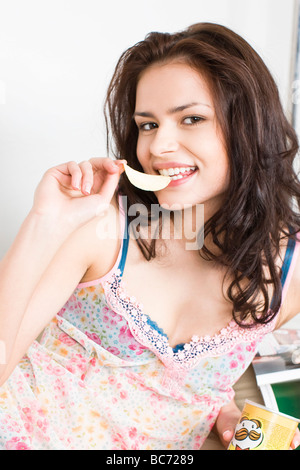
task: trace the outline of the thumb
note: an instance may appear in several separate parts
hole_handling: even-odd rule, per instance
[[[238,421],[238,419],[233,419],[233,417],[229,417],[224,415],[222,415],[217,427],[219,438],[225,448],[227,448],[231,441],[234,435],[235,428]]]
[[[234,434],[235,428],[239,420],[241,415],[241,411],[239,409],[236,405],[234,400],[226,405],[221,409],[216,422],[216,430],[220,440],[225,448],[227,448]]]
[[[234,428],[230,428],[232,429],[228,429],[223,432],[221,441],[225,447],[229,447],[228,446],[232,439],[234,435]]]

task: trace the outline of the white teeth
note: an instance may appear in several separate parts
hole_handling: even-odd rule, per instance
[[[191,171],[193,171],[197,168],[195,166],[191,167],[178,167],[166,169],[158,170],[160,174],[164,176],[168,176],[172,177],[172,180],[178,179],[182,178],[184,173]]]
[[[176,175],[172,177],[171,176],[171,180],[175,180],[183,178],[183,175],[181,174],[177,175]]]

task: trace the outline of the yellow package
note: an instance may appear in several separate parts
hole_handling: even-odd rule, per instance
[[[287,450],[289,449],[300,420],[282,413],[273,411],[265,407],[247,400],[246,400],[239,423],[237,424],[233,438],[227,450]]]

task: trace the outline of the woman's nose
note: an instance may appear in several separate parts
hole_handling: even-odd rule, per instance
[[[167,127],[165,128],[159,127],[156,131],[150,146],[150,151],[152,155],[158,156],[163,155],[168,153],[172,153],[177,151],[179,147],[179,144],[175,130]]]

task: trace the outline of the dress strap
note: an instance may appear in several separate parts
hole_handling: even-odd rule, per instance
[[[123,238],[121,251],[121,255],[118,267],[122,276],[124,271],[127,255],[129,243],[129,228],[128,217],[124,209],[124,206],[122,202],[122,196],[119,196],[119,201],[120,213],[122,222]]]
[[[300,241],[297,234],[297,239],[290,238],[286,250],[284,260],[282,265],[281,280],[282,292],[282,296],[281,305],[285,298],[294,270],[298,256],[300,248]],[[270,308],[272,309],[273,299],[272,300]]]
[[[284,261],[282,267],[281,282],[282,288],[284,288],[288,275],[291,265],[296,245],[296,240],[290,238],[287,246]]]

